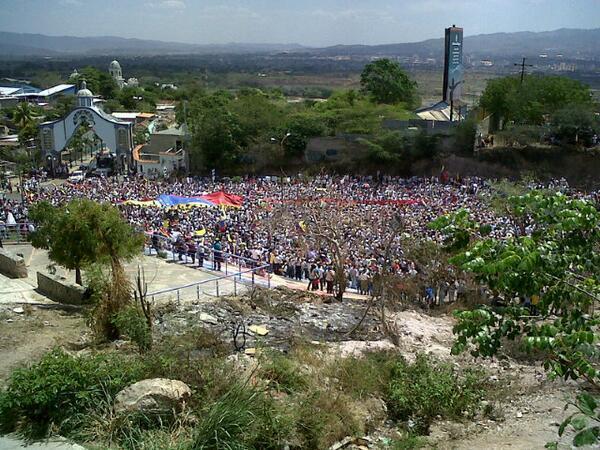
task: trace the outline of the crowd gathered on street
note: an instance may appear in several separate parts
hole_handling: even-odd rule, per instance
[[[186,178],[174,181],[148,180],[140,177],[110,178],[89,178],[80,183],[44,184],[32,179],[21,187],[23,199],[0,199],[0,235],[9,225],[25,227],[31,232],[35,224],[28,224],[28,207],[33,203],[46,200],[57,206],[76,198],[85,198],[117,205],[128,223],[147,234],[147,245],[154,253],[170,252],[178,261],[219,270],[228,262],[246,266],[267,267],[271,273],[304,283],[307,289],[333,293],[336,276],[335,248],[330,233],[337,231],[345,250],[343,265],[349,287],[362,294],[372,294],[374,277],[386,266],[387,270],[409,277],[418,274],[419,266],[404,256],[401,241],[406,238],[440,241],[441,236],[429,227],[430,222],[442,215],[462,209],[468,210],[475,221],[491,226],[491,237],[502,238],[518,232],[510,219],[490,207],[489,197],[493,194],[493,185],[484,179],[473,177],[458,178],[440,177],[422,178],[327,176],[272,179],[268,177],[227,179]],[[165,207],[151,201],[163,194],[185,197],[192,197],[222,191],[242,197],[243,201],[240,207],[196,205],[181,205],[177,207]],[[586,194],[570,189],[565,180],[557,180],[545,186],[578,196],[591,195],[597,200],[597,194]],[[401,218],[402,228],[392,230],[392,222]]]

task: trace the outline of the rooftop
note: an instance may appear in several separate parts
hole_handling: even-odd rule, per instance
[[[185,131],[180,128],[168,128],[166,129],[155,133],[153,134],[167,135],[180,136],[184,136],[186,135]]]
[[[3,96],[8,96],[16,94],[23,91],[21,90],[23,89],[16,87],[4,87],[0,86],[0,95]]]
[[[50,96],[76,87],[72,84],[59,84],[61,85],[54,86],[38,93],[37,92],[37,96],[45,97],[46,96]]]

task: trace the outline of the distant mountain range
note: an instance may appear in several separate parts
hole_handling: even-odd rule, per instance
[[[297,50],[305,48],[297,44],[262,44],[242,43],[214,44],[204,45],[115,37],[111,36],[97,37],[50,36],[39,34],[4,32],[0,31],[0,56],[53,56],[86,55],[92,56],[103,55],[129,55],[176,54],[210,54],[245,53],[265,53]]]
[[[235,43],[216,45],[206,45],[113,37],[90,37],[50,36],[38,34],[0,32],[0,57],[56,57],[74,55],[116,55],[191,54],[229,54],[276,53],[287,52],[327,57],[344,56],[368,57],[373,56],[386,56],[407,57],[414,56],[440,58],[443,52],[443,39],[432,39],[420,42],[379,45],[341,45],[322,48],[314,48],[304,47],[298,44],[243,44]],[[520,55],[528,56],[565,54],[564,57],[600,59],[600,28],[595,29],[562,29],[545,32],[531,32],[497,33],[465,37],[464,46],[465,54],[483,58]]]
[[[555,55],[562,54],[574,57],[600,57],[600,28],[595,29],[560,29],[556,31],[499,33],[468,36],[464,37],[464,50],[466,54],[475,55],[482,57],[491,57],[521,55],[526,56],[537,56],[541,54]],[[436,57],[442,57],[445,39],[441,38],[412,43],[377,45],[372,46],[362,45],[339,45],[310,51],[321,55],[336,56],[366,55],[373,56],[410,56],[414,55]]]

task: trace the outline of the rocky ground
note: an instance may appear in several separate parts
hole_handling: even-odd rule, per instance
[[[171,304],[163,305],[156,311],[155,332],[161,335],[182,333],[193,327],[201,327],[212,331],[233,349],[233,331],[239,327],[242,332],[237,339],[243,358],[252,358],[254,348],[273,347],[285,350],[293,337],[320,344],[334,355],[350,356],[377,349],[396,349],[409,359],[419,352],[430,353],[458,365],[473,364],[483,368],[493,394],[483,412],[476,417],[460,423],[437,422],[426,441],[429,448],[448,449],[543,449],[545,443],[556,439],[557,423],[569,413],[562,410],[566,400],[577,391],[574,384],[548,380],[538,363],[508,358],[501,360],[475,360],[469,357],[450,356],[453,320],[450,316],[433,317],[418,311],[399,311],[390,316],[398,336],[399,346],[395,347],[387,338],[374,311],[366,316],[359,330],[349,333],[364,315],[365,300],[353,300],[341,303],[307,293],[281,288],[267,292],[256,292],[247,297],[209,298],[180,305]],[[35,360],[53,346],[64,346],[70,350],[78,348],[88,334],[83,310],[44,305],[3,304],[0,309],[0,380],[5,380],[13,369]],[[365,445],[375,447],[394,435],[392,426],[369,435]],[[339,448],[361,448],[349,442]]]

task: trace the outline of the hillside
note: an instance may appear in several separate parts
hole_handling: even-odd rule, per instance
[[[310,48],[295,44],[260,44],[246,43],[210,44],[194,44],[113,37],[92,37],[50,36],[39,34],[0,32],[0,54],[8,57],[72,55],[141,55],[164,54],[240,54],[286,52],[326,57],[339,56],[358,56],[362,57],[379,56],[410,57],[414,56],[440,58],[443,51],[443,38],[426,40],[421,42],[378,45],[340,45],[322,48]],[[524,32],[487,34],[465,37],[465,53],[474,57],[535,56],[544,53],[554,56],[560,54],[573,58],[600,59],[600,28],[587,30],[581,29],[562,29],[544,32]]]
[[[470,36],[466,36],[464,40],[464,46],[466,54],[483,57],[514,56],[512,55],[535,56],[544,53],[552,55],[563,54],[573,57],[582,57],[594,59],[600,58],[600,48],[597,44],[600,40],[600,28],[588,30],[578,29],[563,29],[537,33],[531,32],[499,33]],[[390,44],[373,46],[361,45],[342,45],[313,50],[312,52],[326,56],[385,56],[410,57],[414,55],[439,58],[443,55],[444,39],[440,38],[413,43]]]
[[[242,44],[234,43],[224,44],[204,45],[114,37],[110,36],[98,37],[49,36],[40,34],[0,32],[0,54],[7,56],[51,56],[61,54],[96,55],[109,54],[124,55],[155,54],[159,53],[176,54],[247,53],[266,52],[296,50],[302,47],[296,44],[258,44],[246,43]]]

